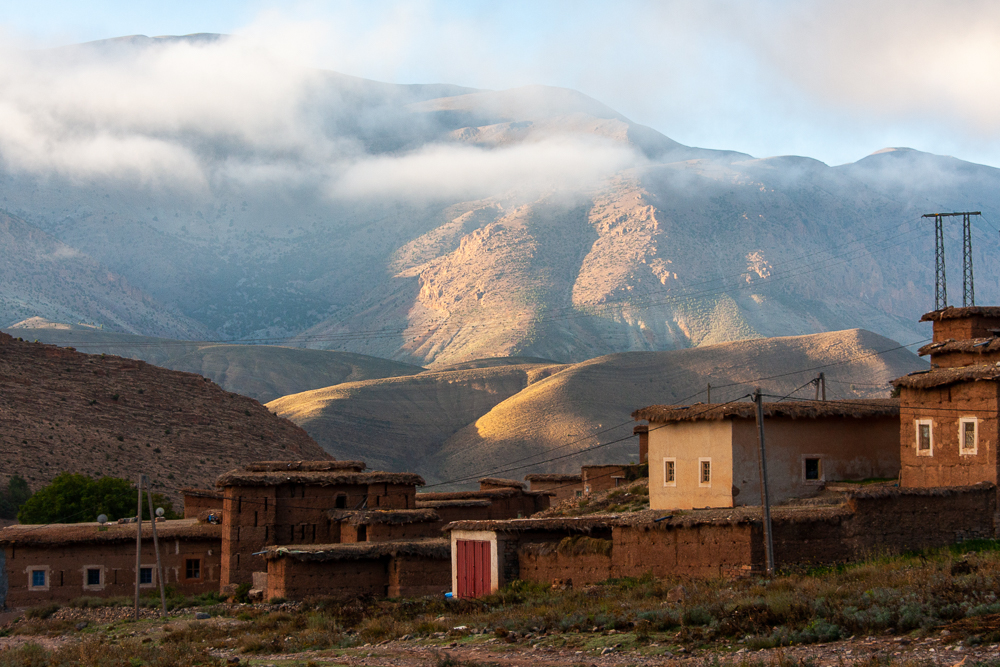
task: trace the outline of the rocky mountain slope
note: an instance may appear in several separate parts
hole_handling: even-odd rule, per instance
[[[8,228],[17,228],[17,252],[0,256],[0,275],[12,277],[0,293],[0,327],[34,316],[102,324],[105,330],[182,338],[287,340],[293,346],[346,351],[439,368],[481,357],[530,356],[571,363],[615,352],[668,350],[750,338],[864,328],[906,343],[924,336],[916,321],[932,304],[933,242],[923,213],[941,210],[983,210],[974,235],[978,302],[1000,299],[999,286],[983,278],[1000,270],[994,248],[995,221],[1000,219],[1000,170],[906,149],[882,150],[852,164],[833,167],[801,156],[758,159],[740,153],[686,147],[576,91],[540,86],[484,92],[455,86],[398,86],[316,71],[290,90],[277,133],[306,138],[288,148],[253,143],[260,133],[218,130],[233,116],[178,128],[156,116],[125,128],[185,152],[205,176],[197,187],[169,180],[154,186],[104,174],[84,178],[10,167],[0,171],[0,205]],[[38,58],[73,57],[58,66],[70,72],[78,60],[97,71],[180,52],[185,68],[212,67],[218,36],[113,40]],[[950,267],[958,267],[958,228],[947,231]],[[101,107],[92,123],[119,123]]]
[[[149,475],[154,488],[177,500],[183,487],[211,487],[219,474],[248,461],[326,458],[326,454],[300,427],[269,412],[255,400],[226,391],[202,376],[159,368],[145,362],[108,355],[88,355],[69,349],[28,342],[0,333],[0,479],[19,472],[35,490],[63,471],[78,472],[97,477],[106,475],[133,479],[140,474]]]
[[[76,349],[89,354],[109,354],[141,360],[165,368],[199,374],[210,379],[226,390],[266,402],[282,396],[341,383],[396,376],[410,375],[424,371],[421,367],[352,353],[294,348],[269,345],[228,345],[123,334],[87,326],[55,323],[36,317],[18,323],[6,329],[6,333],[29,340]]]
[[[519,478],[530,472],[576,472],[583,464],[636,461],[638,454],[630,413],[636,409],[658,403],[690,403],[706,400],[706,385],[711,382],[713,403],[738,399],[758,386],[771,394],[810,398],[813,386],[801,387],[822,372],[826,373],[828,399],[887,396],[890,380],[927,365],[896,342],[868,331],[854,330],[713,344],[678,351],[617,353],[565,366],[540,360],[527,364],[423,373],[419,375],[345,384],[285,397],[266,404],[268,408],[300,425],[336,458],[363,457],[387,469],[419,471],[430,483],[460,485],[489,474]],[[621,441],[594,449],[597,444]]]

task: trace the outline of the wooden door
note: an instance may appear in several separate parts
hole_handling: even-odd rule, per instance
[[[469,540],[456,540],[457,558],[457,598],[475,598],[492,592],[491,587],[491,550],[489,541]]]

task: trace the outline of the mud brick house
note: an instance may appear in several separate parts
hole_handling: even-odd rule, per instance
[[[315,595],[343,596],[370,595],[384,597],[412,597],[444,593],[448,590],[451,582],[450,549],[447,538],[425,539],[416,540],[270,547],[265,552],[268,574],[264,599],[282,598],[299,599]]]
[[[931,367],[929,371],[913,373],[893,381],[899,392],[901,416],[900,439],[901,485],[907,487],[926,487],[974,484],[985,481],[996,483],[998,478],[1000,435],[998,431],[998,412],[1000,401],[1000,307],[951,307],[925,314],[921,320],[933,322],[933,342],[920,349],[918,353],[930,357]]]
[[[618,487],[627,481],[626,465],[592,465],[581,467],[581,475],[583,490],[583,495],[587,495],[597,493]]]
[[[267,546],[341,543],[344,518],[332,519],[330,510],[416,510],[415,488],[425,483],[419,475],[409,473],[365,472],[365,463],[355,461],[256,462],[218,477],[217,486],[223,491],[223,513],[221,586],[224,591],[243,583],[252,584],[253,572],[265,570],[265,562],[259,553]],[[366,541],[367,523],[354,523],[345,533],[351,540]]]
[[[530,474],[525,477],[531,491],[551,494],[551,503],[554,504],[583,495],[583,488],[582,475],[556,474]]]
[[[223,495],[222,491],[201,489],[186,488],[181,490],[184,504],[184,518],[197,518],[206,511],[217,511],[221,516]]]
[[[416,497],[416,507],[421,508],[434,509],[445,523],[458,520],[470,519],[495,520],[529,516],[549,508],[551,498],[546,491],[526,491],[520,481],[495,478],[484,478],[479,481],[481,490],[473,491],[418,493]]]
[[[567,518],[547,518],[494,521],[459,521],[446,526],[451,542],[453,590],[458,597],[479,597],[515,580],[579,586],[625,576],[738,576],[761,571],[765,563],[760,507],[735,508],[694,510],[675,515],[653,510],[630,514]],[[835,563],[856,559],[886,549],[901,551],[934,547],[992,535],[997,487],[986,483],[974,486],[927,489],[906,489],[890,486],[867,488],[845,494],[842,501],[833,505],[778,506],[772,510],[773,541],[778,565]]]
[[[773,503],[818,494],[826,481],[895,478],[899,473],[899,404],[893,398],[846,401],[764,403],[769,490]],[[714,405],[672,406],[651,406],[632,413],[633,419],[649,421],[649,492],[651,509],[680,509],[760,505],[758,435],[753,402]]]
[[[0,607],[28,607],[51,601],[67,602],[82,596],[106,597],[129,596],[134,593],[136,524],[117,524],[79,523],[46,525],[14,525],[0,531]],[[199,522],[196,518],[156,522],[165,582],[182,594],[191,595],[219,590],[221,563],[221,526]],[[140,572],[141,589],[155,590],[159,586],[151,527],[148,522],[143,523]]]
[[[648,433],[649,429],[647,424],[638,424],[633,429],[633,434],[639,436],[639,461],[640,465],[648,462]]]

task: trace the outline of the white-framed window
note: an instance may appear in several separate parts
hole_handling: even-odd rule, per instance
[[[965,456],[976,455],[978,451],[978,419],[974,417],[963,417],[959,419],[959,454]]]
[[[663,487],[676,487],[676,458],[663,458]]]
[[[822,483],[825,479],[823,461],[821,456],[816,454],[805,454],[801,456],[802,480],[807,484]]]
[[[105,586],[105,570],[103,565],[86,565],[82,568],[83,580],[83,590],[96,591],[103,590]]]
[[[916,434],[915,446],[917,456],[933,456],[934,441],[933,434],[933,422],[929,419],[919,419],[915,420]]]
[[[711,487],[712,471],[711,457],[704,457],[699,458],[698,471],[699,487]]]
[[[153,588],[156,584],[155,574],[156,570],[154,565],[144,565],[146,564],[140,566],[140,571],[139,580],[140,588]]]
[[[47,566],[29,566],[26,570],[28,577],[28,589],[31,591],[48,591],[50,587],[50,568]]]

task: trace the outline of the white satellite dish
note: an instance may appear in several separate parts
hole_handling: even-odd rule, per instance
[[[162,507],[158,507],[157,509],[156,507],[155,513],[157,517],[163,517],[165,513],[164,509]]]

